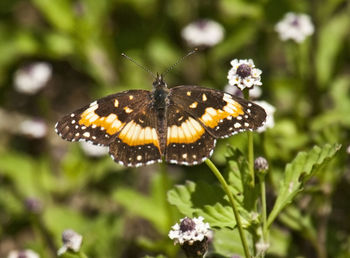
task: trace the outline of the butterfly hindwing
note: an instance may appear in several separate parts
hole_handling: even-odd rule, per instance
[[[161,161],[160,146],[160,141],[157,129],[157,121],[158,117],[155,109],[148,102],[148,105],[143,106],[136,115],[133,116],[132,119],[127,122],[117,135],[115,139],[110,145],[110,149],[109,151],[112,158],[117,162],[125,166],[136,167],[150,164]]]
[[[65,116],[57,123],[55,128],[57,133],[64,139],[71,141],[87,141],[99,145],[108,146],[115,138],[117,134],[125,125],[128,121],[132,119],[143,106],[151,102],[150,92],[145,90],[129,90],[102,98],[72,113]]]
[[[178,86],[171,89],[170,96],[170,103],[176,103],[186,112],[190,114],[203,124],[208,132],[216,138],[222,138],[227,137],[241,131],[248,130],[254,130],[263,125],[266,117],[266,114],[263,108],[251,102],[241,98],[236,97],[218,90],[204,88],[197,86]]]
[[[167,111],[167,141],[165,155],[165,160],[170,163],[176,164],[191,165],[199,164],[212,154],[212,150],[214,149],[216,141],[194,117],[187,113],[180,107],[175,104],[169,104]]]

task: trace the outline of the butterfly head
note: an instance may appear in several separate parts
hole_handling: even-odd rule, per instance
[[[155,79],[153,83],[153,88],[156,89],[162,89],[167,88],[167,86],[165,82],[164,83],[164,78],[162,74],[158,74],[157,72],[157,76],[156,74]]]

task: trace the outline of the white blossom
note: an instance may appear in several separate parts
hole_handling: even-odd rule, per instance
[[[182,36],[185,40],[190,46],[209,46],[207,47],[213,46],[221,42],[224,36],[224,28],[218,23],[212,20],[207,19],[203,19],[191,23],[184,28],[181,33]]]
[[[26,66],[22,67],[16,71],[15,75],[14,82],[15,89],[19,92],[26,94],[32,95],[36,93],[46,85],[52,74],[52,69],[51,65],[45,62],[37,62]]]
[[[304,41],[306,37],[307,37],[313,34],[314,30],[314,26],[312,23],[310,16],[306,14],[298,14],[291,12],[290,12],[285,15],[283,19],[276,24],[275,29],[279,34],[280,37],[282,41],[285,41],[290,39],[296,41],[294,42],[300,43]]]
[[[224,89],[224,91],[232,95],[237,96],[243,98],[244,96],[241,90],[236,87],[230,86],[232,85],[227,84]],[[249,90],[249,95],[250,99],[257,99],[262,95],[262,91],[261,87],[253,87],[253,88]]]
[[[180,220],[180,224],[178,223],[175,224],[170,231],[168,235],[170,239],[174,240],[174,244],[178,243],[182,246],[185,242],[189,242],[191,244],[196,241],[202,241],[206,236],[208,239],[212,237],[212,230],[211,232],[209,223],[205,223],[203,222],[204,218],[200,216],[196,218],[191,219],[186,217]]]
[[[265,123],[260,127],[256,131],[260,133],[266,131],[267,128],[273,128],[275,124],[274,121],[274,113],[276,109],[276,108],[267,102],[265,101],[254,101],[254,103],[260,106],[265,109],[266,114],[267,114]]]
[[[44,138],[47,133],[47,126],[44,121],[43,121],[39,119],[29,119],[22,121],[19,125],[19,132],[25,135],[35,138]]]
[[[261,76],[262,72],[260,69],[256,68],[252,59],[243,59],[241,60],[235,59],[231,61],[232,68],[229,71],[227,77],[229,81],[229,85],[238,87],[242,91],[246,88],[251,89],[255,86],[260,86],[262,85],[261,80]]]
[[[66,229],[62,234],[62,239],[63,245],[58,251],[57,253],[59,257],[60,256],[69,250],[76,252],[78,252],[80,249],[82,243],[83,237],[79,234],[75,232],[75,231],[71,229]]]
[[[40,256],[35,252],[29,249],[21,251],[15,251],[17,250],[12,251],[8,254],[8,258],[39,258]]]
[[[94,145],[90,143],[86,142],[82,141],[84,142],[80,142],[81,149],[82,149],[84,153],[88,156],[95,157],[100,157],[108,154],[109,150],[108,147],[104,146],[100,146]]]

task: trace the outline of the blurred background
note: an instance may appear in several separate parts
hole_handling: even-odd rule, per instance
[[[165,191],[188,180],[213,182],[215,178],[204,164],[193,167],[167,166],[166,186],[159,165],[128,169],[115,164],[103,148],[93,148],[89,145],[66,142],[56,135],[53,127],[59,118],[98,98],[127,89],[151,89],[153,80],[150,75],[121,56],[123,52],[155,72],[162,72],[195,47],[200,47],[201,51],[184,60],[165,77],[169,87],[186,84],[198,85],[234,92],[228,85],[227,75],[233,59],[253,59],[256,67],[262,70],[262,89],[254,98],[268,103],[274,120],[264,132],[255,134],[256,153],[267,158],[274,172],[268,175],[268,200],[275,200],[274,190],[278,185],[284,167],[299,151],[308,149],[316,144],[340,143],[344,146],[332,166],[332,170],[316,176],[303,195],[298,198],[294,207],[300,215],[282,217],[275,227],[269,257],[350,257],[350,204],[349,146],[350,110],[350,3],[345,0],[256,0],[252,1],[236,0],[33,0],[0,0],[0,257],[7,257],[11,251],[29,249],[33,250],[42,257],[54,257],[62,244],[61,235],[65,229],[73,229],[84,237],[82,249],[90,257],[141,257],[162,254],[168,257],[184,257],[167,236],[170,227],[182,216],[176,209],[167,205]],[[307,14],[313,27],[302,40],[285,39],[276,26],[288,12]],[[220,141],[212,159],[220,168],[224,168],[226,144],[231,144],[246,152],[246,134],[242,134]],[[218,250],[219,254],[229,258],[231,253]],[[301,25],[295,19],[294,26]]]

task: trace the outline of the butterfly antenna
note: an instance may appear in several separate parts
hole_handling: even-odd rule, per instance
[[[195,49],[191,51],[181,58],[174,64],[167,69],[163,74],[162,72],[162,74],[164,78],[167,73],[168,73],[176,66],[180,63],[186,58],[199,51],[198,47],[197,49],[196,47]]]
[[[155,78],[157,77],[151,70],[140,64],[130,57],[123,53],[121,55],[138,66],[150,74]]]

